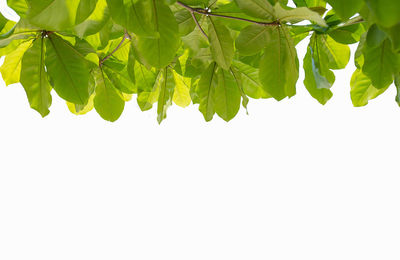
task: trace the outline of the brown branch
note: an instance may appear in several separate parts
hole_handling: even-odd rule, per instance
[[[248,22],[260,25],[267,26],[276,26],[281,24],[277,21],[271,22],[262,22],[238,17],[223,15],[209,12],[209,11],[203,9],[195,8],[189,6],[179,1],[177,1],[177,5],[178,4],[186,9],[190,12],[192,13],[196,13],[208,16],[212,16],[217,17],[231,19]]]
[[[121,41],[115,49],[109,54],[105,57],[99,61],[99,66],[101,67],[103,63],[107,60],[112,57],[112,55],[120,49],[127,38],[131,37],[125,32],[125,33]]]
[[[183,7],[190,12],[193,19],[196,24],[196,25],[200,30],[203,35],[208,39],[208,35],[207,35],[197,19],[195,15],[195,9],[182,3],[178,1],[177,0],[177,4],[181,5]]]

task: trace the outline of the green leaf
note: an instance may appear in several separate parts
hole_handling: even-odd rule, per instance
[[[142,111],[146,111],[151,109],[152,108],[154,103],[158,101],[159,96],[162,82],[162,73],[158,73],[157,78],[154,83],[151,89],[146,91],[139,91],[139,93],[137,97],[137,101],[139,106]],[[138,88],[140,87],[138,84]]]
[[[328,70],[324,70],[326,71],[322,74],[326,74],[326,77],[320,73],[322,68],[320,66],[321,62],[318,60],[316,61],[315,59],[319,59],[321,56],[317,53],[316,55],[315,51],[318,52],[318,46],[314,52],[311,46],[308,49],[308,50],[304,59],[303,68],[304,66],[305,75],[304,84],[311,95],[322,104],[325,105],[326,103],[333,95],[330,89],[335,80],[335,78],[332,72]]]
[[[268,0],[235,0],[235,1],[239,7],[239,8],[243,10],[243,12],[251,16],[262,19],[268,21],[274,21],[275,19],[275,14],[273,6]]]
[[[110,17],[109,12],[107,5],[106,0],[98,0],[95,8],[91,15],[83,22],[75,26],[75,30],[78,36],[81,38],[94,34],[99,32],[102,28],[108,21]]]
[[[129,94],[137,93],[137,89],[134,83],[132,82],[130,77],[128,73],[127,66],[123,63],[117,60],[113,59],[109,59],[103,63],[103,71],[107,76],[114,86],[114,87],[123,92]]]
[[[324,7],[326,6],[326,2],[323,0],[294,0],[294,3],[299,7],[306,7],[310,8],[313,7]]]
[[[95,69],[94,74],[96,84],[94,102],[94,106],[99,115],[105,120],[112,122],[116,121],[121,115],[124,109],[125,103],[121,93],[113,86],[110,80],[109,80],[101,69]]]
[[[209,17],[208,21],[209,27],[208,25],[208,30],[210,45],[211,53],[214,59],[220,67],[226,70],[230,68],[234,55],[234,42],[229,30],[226,26],[225,26],[218,20]]]
[[[364,3],[363,0],[350,0],[352,1],[346,0],[327,0],[327,1],[333,8],[340,17],[344,20],[348,19],[349,18],[358,12],[359,12],[362,7]]]
[[[184,36],[190,33],[195,29],[196,25],[192,17],[191,13],[186,10],[186,8],[174,13],[176,19],[179,26],[179,29],[180,35]]]
[[[236,48],[241,55],[247,56],[251,56],[256,54],[262,51],[269,40],[270,33],[266,32],[272,29],[274,27],[267,26],[263,26],[255,24],[256,25],[251,25],[243,29],[240,33],[236,40]]]
[[[89,70],[87,61],[85,59],[71,44],[55,34],[50,34],[46,43],[46,64],[47,70],[53,82],[53,87],[59,96],[67,101],[77,104],[86,104],[89,97],[89,92],[88,88],[89,82]]]
[[[208,67],[206,71],[202,74],[196,90],[198,96],[200,100],[200,104],[199,109],[203,114],[206,121],[211,121],[215,113],[215,91],[218,84],[216,72],[217,66],[215,62]]]
[[[28,6],[25,0],[7,0],[7,5],[11,8],[21,17],[25,17],[25,15],[28,9]]]
[[[16,83],[18,83],[20,80],[21,62],[25,52],[29,49],[33,41],[29,40],[22,43],[13,51],[6,56],[3,64],[0,69],[0,71],[2,75],[2,77],[6,84],[6,86]]]
[[[132,32],[139,36],[151,38],[156,38],[160,37],[156,22],[155,20],[158,19],[158,15],[163,15],[162,13],[160,14],[157,10],[157,4],[152,0],[151,1],[145,0],[140,0],[135,3],[131,0],[127,8],[128,12],[127,21],[127,29]]]
[[[297,53],[293,41],[290,36],[285,27],[274,27],[274,29],[270,31],[270,40],[266,45],[265,52],[260,62],[260,67],[259,74],[260,80],[264,88],[264,90],[277,100],[281,100],[287,97],[293,97],[296,93],[296,84],[299,74]]]
[[[361,36],[365,31],[362,25],[358,24],[352,24],[352,25],[340,27],[329,32],[329,36],[331,36],[336,42],[344,44],[352,44],[356,43],[360,41]]]
[[[400,63],[400,59],[399,55],[393,52],[391,47],[391,43],[389,39],[385,39],[382,43],[375,47],[372,47],[367,44],[363,47],[363,52],[365,59],[364,64],[362,68],[363,73],[368,76],[371,80],[374,87],[381,89],[385,88],[392,84],[394,79],[394,75],[399,71]]]
[[[127,27],[127,18],[126,7],[124,4],[125,1],[123,0],[106,0],[110,13],[110,14],[112,18],[116,23],[125,27]]]
[[[372,84],[371,80],[364,74],[363,74],[361,70],[357,69],[354,73],[351,80],[351,98],[352,102],[355,107],[359,107],[367,105],[369,101],[375,98],[383,93],[387,90],[387,87],[379,89],[375,88]]]
[[[242,84],[244,93],[250,97],[255,99],[259,99],[261,98],[265,99],[268,98],[272,98],[270,97],[272,96],[265,92],[265,91],[259,79],[259,70],[251,66],[236,60],[234,60],[232,67],[234,68],[236,72],[235,74],[239,74],[240,76],[240,80]]]
[[[314,12],[308,8],[304,7],[300,7],[292,9],[288,9],[288,10],[281,7],[280,3],[277,3],[274,8],[275,8],[275,12],[278,19],[282,22],[298,23],[304,20],[308,20],[314,23],[323,27],[327,26],[326,22],[321,17],[318,13]]]
[[[153,38],[139,37],[138,45],[138,49],[145,60],[151,65],[159,69],[167,66],[175,58],[176,52],[180,44],[179,31],[178,25],[172,12],[169,7],[160,0],[152,0],[151,11],[152,9],[152,23],[155,27],[155,32],[159,34],[159,38]]]
[[[249,99],[244,90],[242,79],[240,72],[234,67],[231,67],[230,72],[232,75],[239,89],[240,94],[242,98],[242,104],[245,109],[248,115],[248,108],[247,108],[249,101]]]
[[[172,104],[172,99],[174,94],[175,86],[174,77],[173,73],[171,69],[167,68],[163,69],[163,74],[160,86],[160,92],[158,100],[158,106],[157,111],[158,115],[157,119],[159,124],[165,119],[167,115],[167,111],[168,107]]]
[[[85,105],[77,105],[70,102],[66,102],[67,104],[67,106],[71,113],[72,113],[76,115],[84,115],[93,110],[94,106],[94,96],[95,96],[94,94],[90,96],[90,97],[87,104]]]
[[[175,71],[173,71],[173,74],[175,82],[175,89],[173,97],[173,102],[177,105],[184,108],[190,105],[191,101],[190,93],[191,79],[189,78],[184,77],[180,75]]]
[[[395,80],[395,84],[397,91],[396,99],[395,99],[398,105],[400,106],[400,73],[396,75]]]
[[[29,8],[27,15],[27,17],[31,23],[46,30],[53,31],[58,31],[68,29],[75,25],[80,23],[86,19],[91,13],[94,9],[96,5],[97,0],[84,0],[80,1],[58,0],[26,0],[28,4]]]
[[[400,22],[400,5],[398,0],[365,0],[365,1],[377,23],[385,27],[391,27],[395,25]]]
[[[21,83],[24,88],[28,98],[31,107],[40,113],[44,117],[50,113],[49,108],[52,102],[51,91],[51,87],[48,81],[47,74],[45,70],[45,47],[43,38],[39,38],[33,42],[32,46],[25,53],[22,60],[21,71]]]
[[[220,68],[217,71],[218,84],[215,89],[215,110],[218,115],[227,122],[234,118],[238,112],[240,108],[241,95],[239,87],[234,77],[230,72]]]
[[[321,51],[327,56],[327,62],[326,60],[327,66],[331,69],[337,70],[340,69],[344,69],[347,65],[350,59],[350,49],[347,45],[341,44],[335,41],[330,37],[326,35],[321,35],[317,38],[320,42]]]

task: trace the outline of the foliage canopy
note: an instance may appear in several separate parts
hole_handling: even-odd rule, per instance
[[[215,114],[228,121],[235,117],[241,105],[246,107],[250,98],[259,99],[273,98],[279,100],[295,95],[300,70],[296,47],[299,42],[307,38],[309,42],[303,64],[305,75],[304,84],[310,94],[323,105],[332,97],[331,88],[335,81],[334,70],[344,69],[350,60],[350,44],[358,43],[355,61],[357,68],[351,80],[351,98],[355,106],[363,106],[386,90],[393,82],[399,91],[396,100],[400,105],[400,2],[396,0],[292,0],[297,8],[289,7],[286,0],[42,0],[7,0],[8,5],[21,17],[17,23],[0,16],[0,53],[5,59],[0,71],[7,85],[20,82],[25,89],[30,105],[44,117],[48,115],[52,100],[52,89],[65,101],[70,111],[78,115],[85,114],[94,108],[103,119],[110,121],[116,121],[123,112],[125,103],[135,97],[141,110],[150,110],[156,103],[159,123],[166,118],[168,107],[173,103],[182,107],[199,103],[199,109],[207,121],[212,120]]]

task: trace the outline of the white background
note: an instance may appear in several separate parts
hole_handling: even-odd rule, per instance
[[[138,260],[171,259],[175,260],[298,259],[317,260],[400,259],[400,190],[399,163],[400,109],[394,101],[395,87],[363,108],[353,108],[349,95],[349,81],[354,68],[352,60],[347,69],[337,73],[333,99],[324,107],[308,95],[302,83],[303,73],[299,81],[297,97],[279,103],[272,100],[250,101],[248,117],[243,110],[230,124],[218,119],[206,124],[194,105],[187,109],[171,108],[167,120],[158,127],[155,111],[142,114],[134,101],[127,104],[122,118],[116,123],[106,123],[94,112],[82,117],[71,115],[63,101],[54,95],[50,115],[44,119],[30,109],[23,89],[19,84],[5,88],[2,80],[0,88],[0,260],[71,260],[133,259]],[[304,56],[307,40],[298,46],[300,59]]]

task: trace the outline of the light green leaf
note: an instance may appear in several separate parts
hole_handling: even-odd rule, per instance
[[[274,8],[275,8],[275,12],[278,19],[282,22],[298,23],[304,20],[308,20],[319,25],[326,28],[327,24],[326,23],[319,14],[305,7],[300,7],[288,10],[281,7],[280,3],[277,3]]]
[[[153,106],[154,103],[158,101],[159,96],[162,82],[162,73],[158,73],[157,78],[154,84],[150,90],[146,91],[139,92],[137,99],[138,104],[141,110],[144,111],[150,110]],[[139,89],[139,84],[138,87]]]
[[[32,43],[32,40],[29,40],[22,43],[13,51],[6,56],[3,65],[1,66],[0,71],[2,75],[2,77],[5,82],[7,86],[16,83],[18,83],[20,80],[21,62],[25,52],[29,49]]]
[[[125,103],[121,93],[113,86],[110,80],[106,77],[101,69],[95,69],[94,74],[96,84],[94,102],[94,106],[99,115],[105,120],[112,122],[116,121],[121,115],[124,109]]]
[[[86,104],[89,97],[89,92],[88,88],[89,84],[89,73],[88,62],[71,44],[55,34],[50,34],[46,43],[46,66],[48,73],[53,81],[53,87],[59,96],[67,101],[77,104]]]
[[[43,38],[39,38],[33,42],[32,46],[25,53],[22,60],[21,71],[21,77],[20,81],[26,92],[31,107],[40,113],[44,117],[50,113],[49,108],[52,102],[51,91],[51,87],[48,81],[47,74],[45,70],[45,46]]]
[[[152,0],[151,11],[152,9],[152,23],[155,27],[155,32],[160,36],[156,38],[139,37],[138,45],[138,49],[145,60],[151,65],[159,69],[166,66],[175,58],[176,52],[180,44],[179,31],[178,25],[172,12],[169,7],[160,0]]]
[[[76,115],[84,115],[90,112],[94,107],[94,99],[95,95],[94,94],[90,96],[87,104],[85,105],[77,105],[67,101],[67,106],[70,112]]]
[[[164,70],[163,68],[163,73],[162,80],[160,86],[160,92],[158,100],[158,105],[157,112],[158,116],[157,118],[159,125],[165,119],[167,115],[167,111],[168,107],[172,105],[172,99],[174,95],[175,86],[174,77],[173,73],[171,69],[165,68]]]
[[[359,107],[367,105],[369,101],[375,98],[383,93],[387,90],[387,87],[379,89],[376,89],[372,84],[371,80],[364,74],[363,74],[361,70],[357,69],[354,73],[351,80],[351,96],[352,102],[355,107]]]
[[[110,17],[109,12],[107,5],[106,0],[98,0],[96,6],[96,7],[89,17],[83,22],[74,27],[77,34],[80,38],[97,33],[101,30],[103,26],[107,23]]]
[[[15,11],[19,16],[24,17],[25,17],[26,11],[27,13],[28,8],[27,4],[25,0],[7,0],[7,5]]]
[[[83,0],[79,1],[61,0],[27,0],[29,7],[27,17],[31,23],[44,29],[51,31],[58,31],[67,29],[73,27],[73,26],[82,22],[88,17],[94,9],[96,5],[97,0]]]
[[[239,87],[233,75],[228,71],[218,68],[217,73],[218,83],[215,89],[215,110],[218,115],[227,122],[234,118],[238,112],[240,108],[241,95]]]
[[[127,66],[123,63],[117,60],[113,59],[108,59],[107,61],[103,63],[103,71],[107,76],[114,86],[114,87],[123,92],[129,94],[137,93],[137,89],[135,85],[131,80],[128,73]]]

